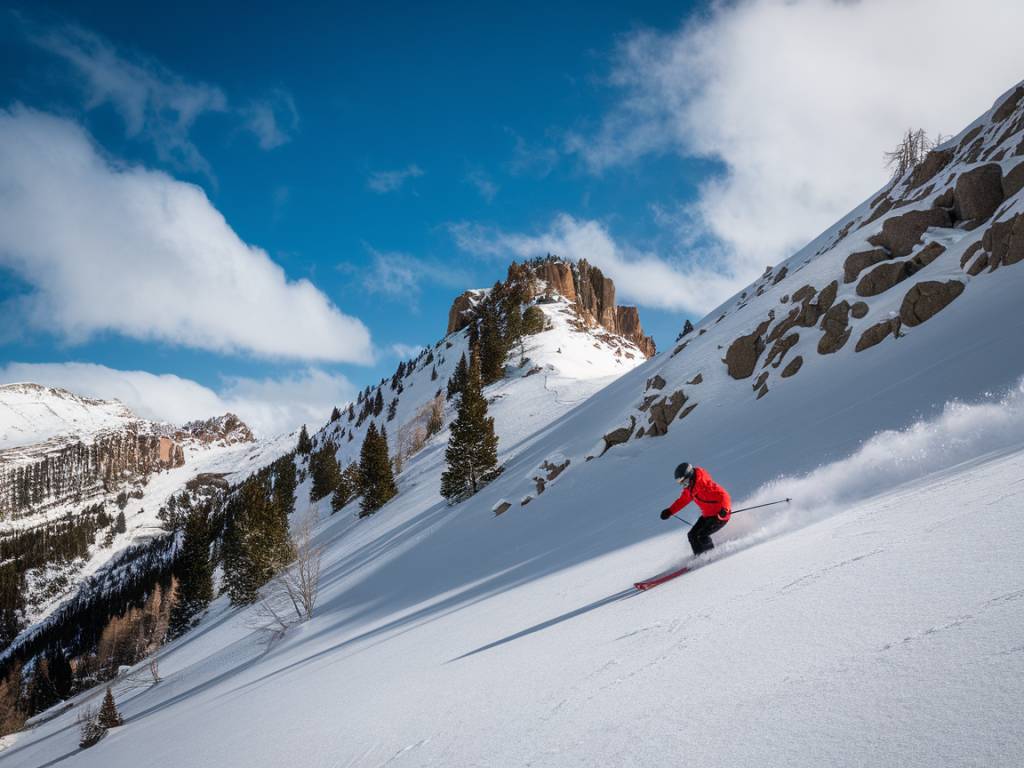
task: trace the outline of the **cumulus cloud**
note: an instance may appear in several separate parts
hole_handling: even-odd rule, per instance
[[[278,379],[227,377],[218,392],[194,381],[171,374],[119,370],[96,364],[79,362],[35,364],[14,362],[0,367],[0,383],[27,382],[63,388],[81,395],[103,399],[117,399],[124,403],[140,417],[180,425],[192,420],[208,418],[232,411],[261,436],[268,437],[292,431],[304,423],[314,428],[326,421],[332,408],[352,399],[356,389],[346,377],[311,368]]]
[[[534,234],[511,233],[466,222],[450,225],[450,231],[460,249],[481,257],[526,259],[549,253],[575,261],[584,258],[601,269],[614,280],[619,297],[646,306],[670,310],[706,310],[718,304],[734,292],[733,280],[710,267],[691,263],[685,266],[664,259],[653,253],[631,248],[616,241],[604,225],[594,220],[580,220],[564,213],[557,216],[545,231]]]
[[[403,169],[372,172],[368,178],[367,184],[370,189],[379,194],[383,194],[396,191],[402,188],[409,179],[423,176],[424,172],[417,164],[411,164]]]
[[[372,359],[369,330],[357,319],[344,314],[308,280],[291,281],[263,250],[243,243],[198,187],[140,167],[115,166],[101,156],[82,129],[70,121],[17,107],[0,111],[0,266],[10,269],[33,288],[31,292],[3,308],[23,322],[77,344],[104,332],[221,352],[246,353],[264,357],[367,363]]]
[[[931,132],[954,133],[987,109],[996,97],[1022,76],[1017,36],[1024,21],[1024,4],[977,0],[967,13],[959,0],[748,0],[717,3],[673,32],[639,31],[623,37],[616,51],[609,81],[616,99],[596,129],[569,135],[568,146],[596,174],[646,155],[669,153],[720,160],[725,172],[702,185],[697,202],[683,211],[689,220],[688,238],[706,236],[722,247],[716,269],[736,290],[816,235],[886,182],[881,153],[894,145],[904,129],[922,127]]]
[[[121,51],[104,38],[84,28],[70,24],[49,28],[42,28],[18,16],[28,41],[68,63],[79,77],[85,96],[87,110],[109,104],[123,118],[127,135],[150,140],[161,161],[174,167],[213,176],[209,163],[189,137],[198,118],[207,113],[230,113],[240,120],[242,127],[254,134],[261,148],[271,149],[287,142],[297,126],[297,113],[291,97],[280,89],[272,91],[266,98],[254,100],[245,106],[233,107],[224,91],[218,86],[202,82],[189,82],[155,60]]]

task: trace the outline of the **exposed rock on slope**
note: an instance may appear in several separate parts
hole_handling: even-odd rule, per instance
[[[568,300],[574,307],[583,323],[590,328],[601,327],[632,342],[649,358],[656,353],[655,341],[643,332],[637,307],[631,306],[617,306],[614,282],[603,275],[600,269],[591,265],[584,259],[574,264],[553,257],[529,261],[526,265],[531,277],[529,299],[556,294]],[[477,306],[485,291],[473,290],[462,294],[455,299],[449,313],[447,333],[450,334],[466,328],[476,315]]]

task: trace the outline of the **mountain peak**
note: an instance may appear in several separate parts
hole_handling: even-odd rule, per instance
[[[506,284],[526,277],[528,298],[539,303],[551,302],[558,294],[570,303],[584,325],[590,328],[601,327],[632,342],[650,359],[657,352],[654,340],[643,332],[637,306],[617,306],[614,282],[584,258],[575,263],[550,254],[520,264],[515,261],[510,265]],[[472,289],[456,297],[449,312],[448,334],[462,330],[475,318],[479,302],[487,293],[486,289]]]

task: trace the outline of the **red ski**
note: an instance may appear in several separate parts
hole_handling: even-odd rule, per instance
[[[688,566],[661,575],[648,580],[637,582],[634,585],[637,590],[643,591],[667,582],[684,574],[690,570]]]

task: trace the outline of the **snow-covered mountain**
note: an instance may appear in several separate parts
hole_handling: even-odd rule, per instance
[[[499,433],[502,474],[469,500],[450,506],[439,495],[445,433],[437,434],[403,464],[397,497],[366,520],[330,511],[326,500],[295,512],[320,516],[316,542],[324,547],[320,601],[314,619],[282,635],[264,632],[253,609],[231,609],[222,596],[197,629],[160,650],[163,682],[148,688],[114,687],[127,722],[90,750],[76,752],[75,709],[99,694],[81,694],[70,711],[41,717],[35,728],[9,738],[0,765],[41,766],[70,757],[82,766],[471,765],[1019,765],[1024,757],[1018,714],[1024,704],[1024,560],[1024,487],[1024,350],[1019,300],[1024,286],[1024,84],[1003,95],[981,118],[703,320],[673,348],[645,362],[601,325],[590,324],[564,291],[538,304],[551,328],[513,355],[511,376],[486,390]],[[641,595],[630,584],[686,560],[685,528],[657,516],[677,492],[671,469],[683,459],[700,465],[731,490],[736,507],[791,496],[792,504],[738,514],[716,538],[719,547],[689,575]],[[464,348],[468,329],[460,329],[362,399],[397,401],[388,430],[393,450],[443,384]],[[344,414],[315,437],[334,440],[343,463],[352,457],[370,420]],[[456,327],[480,299],[473,293],[454,315]]]
[[[104,571],[147,543],[167,536],[158,514],[169,497],[195,485],[196,477],[236,480],[292,449],[294,435],[257,443],[247,426],[232,414],[177,427],[140,418],[122,403],[83,397],[65,390],[26,383],[0,385],[0,542],[39,533],[45,537],[78,533],[89,542],[87,547],[40,558],[25,574],[24,630],[14,644],[38,632],[50,615],[71,601],[109,586],[110,576]],[[116,516],[123,515],[124,529],[119,531]]]

